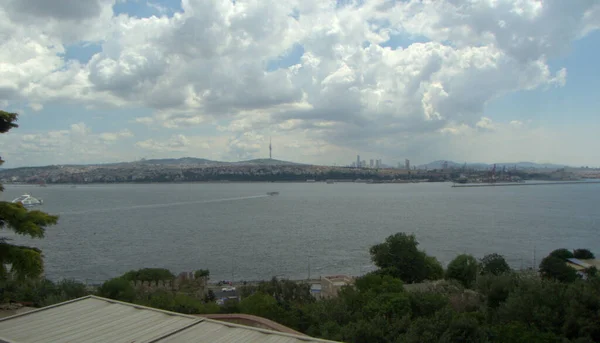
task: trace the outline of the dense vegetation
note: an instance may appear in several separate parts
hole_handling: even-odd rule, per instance
[[[348,342],[537,342],[583,343],[600,341],[600,279],[591,268],[583,274],[577,272],[566,264],[565,260],[575,255],[590,257],[591,253],[561,249],[553,251],[541,262],[539,274],[533,271],[513,271],[500,254],[489,254],[478,260],[467,254],[456,256],[445,271],[437,260],[417,248],[418,242],[413,235],[398,233],[370,249],[372,259],[379,269],[355,280],[355,285],[343,287],[336,298],[317,300],[310,294],[310,285],[293,281],[273,279],[253,286],[240,287],[241,302],[227,302],[222,307],[215,304],[213,295],[196,296],[184,287],[177,292],[165,290],[141,291],[132,286],[131,280],[171,278],[173,274],[163,269],[146,269],[129,272],[120,277],[105,282],[98,290],[98,295],[188,314],[225,313],[238,312],[262,316],[313,336]],[[42,281],[22,289],[4,287],[15,296],[31,299],[39,306],[81,295],[85,290],[78,283],[64,281],[58,284]],[[208,276],[208,271],[201,270],[196,275]]]

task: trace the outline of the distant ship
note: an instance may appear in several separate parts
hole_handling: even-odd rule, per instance
[[[279,192],[267,192],[267,195],[272,196],[279,195]]]
[[[30,207],[34,206],[41,205],[43,204],[43,200],[34,197],[29,194],[24,194],[19,197],[15,198],[12,202],[13,203],[19,203],[25,207]]]

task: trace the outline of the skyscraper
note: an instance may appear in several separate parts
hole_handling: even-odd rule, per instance
[[[405,159],[405,168],[406,170],[410,170],[410,161],[409,159]]]
[[[374,160],[372,159],[370,159],[369,167],[372,168],[374,167]]]
[[[357,168],[360,168],[361,166],[360,155],[357,155],[356,164]]]
[[[269,159],[272,159],[272,149],[271,138],[270,136],[269,149]]]

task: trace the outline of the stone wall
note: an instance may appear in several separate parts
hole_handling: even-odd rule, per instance
[[[204,296],[208,290],[207,285],[208,277],[194,278],[193,273],[189,273],[181,273],[177,278],[170,280],[139,281],[141,280],[130,281],[131,285],[139,292],[146,292],[150,293],[155,291],[162,290],[172,292],[179,292],[184,291],[187,293],[193,293],[193,295],[200,297]]]

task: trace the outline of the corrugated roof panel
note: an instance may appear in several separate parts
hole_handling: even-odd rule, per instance
[[[201,319],[180,315],[172,315],[166,312],[144,308],[138,308],[134,306],[105,300],[100,298],[90,297],[61,305],[27,313],[23,315],[0,321],[0,335],[5,338],[17,342],[42,342],[46,343],[57,342],[147,342],[183,328]]]
[[[227,324],[217,321],[207,319],[185,330],[165,338],[159,340],[159,343],[257,343],[304,343],[331,342],[333,341],[322,340],[307,336],[306,337],[258,329],[231,324]]]
[[[94,342],[129,343],[155,342],[188,343],[286,343],[333,342],[324,340],[254,328],[154,309],[92,296],[89,296],[11,317],[0,319],[0,337],[14,343]]]

